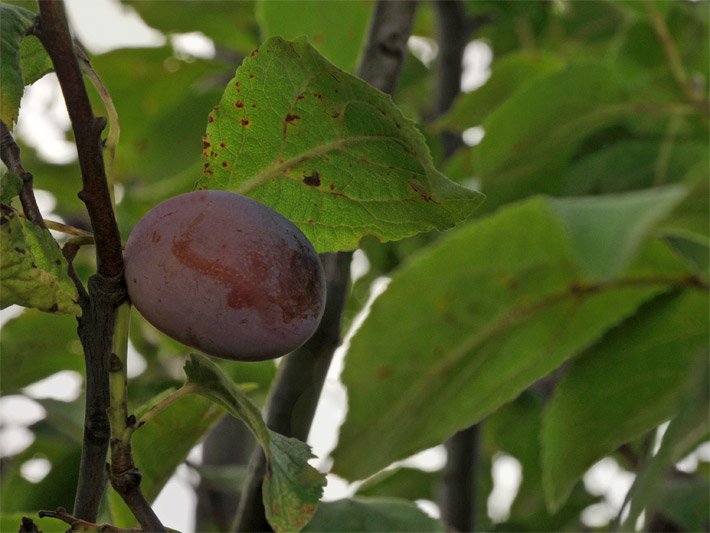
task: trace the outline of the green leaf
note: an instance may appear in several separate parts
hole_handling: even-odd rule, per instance
[[[81,346],[76,331],[77,326],[75,318],[69,316],[44,313],[34,309],[30,309],[3,325],[0,337],[0,353],[2,353],[2,372],[0,372],[0,394],[9,394],[18,391],[22,388],[62,370],[83,371],[84,363]],[[51,334],[38,334],[38,332],[51,332]]]
[[[523,51],[509,54],[494,63],[490,79],[483,86],[469,93],[462,94],[458,96],[451,108],[437,123],[437,127],[457,132],[462,132],[466,129],[481,124],[487,116],[515,94],[523,90],[529,84],[541,76],[548,75],[561,69],[563,65],[562,60],[554,55]]]
[[[431,518],[410,501],[393,498],[355,498],[321,503],[313,518],[303,531],[322,532],[427,532],[446,531],[442,523]]]
[[[129,5],[134,8],[148,25],[166,33],[183,33],[199,31],[215,41],[215,43],[244,53],[254,48],[258,42],[258,28],[254,19],[254,2],[246,0],[235,1],[231,0],[122,0],[123,4]]]
[[[202,439],[207,432],[224,414],[222,410],[207,399],[196,396],[187,396],[161,412],[147,424],[135,432],[132,439],[132,451],[135,464],[142,474],[141,489],[148,502],[154,501],[179,464],[183,462],[192,448]],[[136,519],[118,494],[111,489],[108,494],[110,509],[116,525],[123,527],[133,527],[136,523]],[[152,406],[157,398],[147,404]]]
[[[77,303],[78,295],[76,288],[68,276],[66,262],[56,242],[48,231],[22,218],[12,209],[4,207],[0,220],[0,286],[2,290],[2,308],[15,304],[27,307],[35,307],[45,311],[70,314],[77,316],[81,316],[81,309]]]
[[[228,86],[219,105],[209,117],[204,149],[204,174],[197,187],[226,189],[249,195],[273,208],[297,224],[320,252],[353,249],[364,235],[371,234],[382,240],[394,240],[435,228],[444,229],[468,217],[481,199],[480,193],[455,185],[435,169],[423,137],[412,123],[401,115],[388,96],[330,64],[303,38],[290,42],[274,37],[245,60]]]
[[[277,36],[290,40],[304,35],[313,43],[320,53],[332,63],[345,71],[353,72],[363,43],[373,5],[368,2],[323,2],[319,0],[304,0],[297,2],[286,0],[260,0],[257,4],[256,15],[262,31],[262,39]]]
[[[349,410],[334,456],[334,472],[349,479],[361,479],[397,460],[443,441],[454,433],[478,421],[515,397],[526,387],[596,341],[606,331],[634,312],[640,304],[667,287],[648,276],[647,285],[640,281],[599,284],[586,282],[577,268],[569,235],[544,198],[537,198],[500,211],[497,215],[460,227],[415,256],[392,276],[392,281],[382,296],[373,304],[369,315],[352,339],[342,376],[349,394]],[[667,253],[653,271],[668,260],[679,279],[686,271]]]
[[[671,248],[686,264],[692,270],[698,274],[707,276],[710,275],[710,243],[707,237],[690,233],[669,233],[664,234],[662,238]]]
[[[308,445],[294,438],[288,438],[269,430],[264,422],[258,409],[220,369],[205,356],[192,353],[185,366],[189,386],[193,387],[196,393],[203,395],[223,406],[234,416],[245,422],[263,448],[268,464],[263,486],[263,496],[267,520],[276,531],[288,531],[302,528],[312,517],[322,493],[322,489],[325,484],[325,477],[306,462],[313,456]]]
[[[652,187],[659,183],[675,183],[681,181],[695,163],[702,160],[707,151],[706,142],[685,142],[677,144],[672,150],[664,176],[658,174],[658,162],[661,152],[662,140],[634,139],[622,139],[608,146],[604,146],[587,156],[576,161],[569,166],[565,174],[565,194],[572,196],[578,196],[590,194],[612,193]],[[703,165],[703,169],[707,170],[707,165]]]
[[[53,65],[46,51],[37,37],[30,35],[22,40],[20,47],[20,63],[23,79],[25,85],[30,85],[41,78],[46,74],[53,71]]]
[[[365,481],[357,490],[357,495],[367,497],[394,497],[414,501],[420,499],[437,500],[437,490],[441,475],[441,472],[432,472],[424,471],[414,468],[400,467],[394,469],[382,471]]]
[[[683,200],[688,190],[681,186],[672,186],[614,195],[591,197],[552,199],[549,202],[554,212],[559,215],[572,242],[573,252],[582,273],[590,279],[606,280],[620,273],[628,264],[653,227],[666,216]]]
[[[664,503],[663,494],[663,474],[707,438],[710,430],[710,422],[707,415],[710,410],[709,360],[707,350],[704,350],[691,367],[690,375],[686,377],[686,385],[681,398],[678,413],[671,421],[665,433],[660,447],[636,478],[627,498],[631,501],[628,514],[621,526],[621,530],[633,531],[637,518],[646,507],[652,509]]]
[[[20,65],[20,45],[27,31],[33,24],[35,14],[24,8],[0,3],[0,118],[11,130],[17,119],[20,103],[25,84]]]
[[[689,290],[678,294],[665,295],[645,305],[639,313],[611,332],[599,343],[574,362],[559,385],[543,419],[543,485],[549,508],[556,509],[563,503],[573,485],[593,463],[619,446],[647,432],[674,414],[692,363],[708,343],[707,325],[708,321],[707,296],[698,291]]]
[[[570,160],[585,140],[595,132],[616,122],[633,111],[633,106],[625,102],[618,73],[601,64],[581,62],[572,64],[562,70],[538,77],[492,112],[483,123],[485,135],[481,143],[471,149],[461,151],[450,163],[462,173],[481,179],[481,187],[488,199],[483,209],[491,210],[505,203],[541,193],[558,194],[564,191],[563,174]]]
[[[12,199],[18,196],[22,188],[22,179],[9,171],[2,172],[0,169],[1,174],[0,175],[0,203],[9,204]]]

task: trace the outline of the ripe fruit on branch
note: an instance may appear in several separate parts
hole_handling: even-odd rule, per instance
[[[322,316],[325,300],[325,277],[317,253],[302,232],[287,219],[264,205],[246,197],[224,191],[202,190],[177,196],[161,203],[148,212],[130,234],[125,250],[125,268],[128,293],[133,304],[151,324],[174,339],[214,356],[240,360],[260,360],[278,357],[302,345],[314,332]]]

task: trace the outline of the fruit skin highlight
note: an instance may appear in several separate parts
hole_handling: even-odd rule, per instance
[[[202,190],[179,195],[157,205],[141,219],[130,234],[125,249],[125,275],[129,297],[140,313],[159,330],[178,341],[211,355],[234,360],[255,361],[279,357],[299,347],[313,334],[323,314],[326,292],[325,277],[319,257],[310,242],[296,226],[283,216],[255,200],[226,191]]]

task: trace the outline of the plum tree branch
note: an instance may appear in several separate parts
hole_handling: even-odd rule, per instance
[[[109,367],[116,309],[126,297],[120,236],[112,207],[103,160],[101,134],[106,120],[94,116],[76,56],[63,5],[60,0],[39,1],[39,22],[34,31],[49,55],[61,87],[75,136],[82,179],[82,189],[79,196],[86,206],[95,240],[97,274],[89,279],[88,302],[82,298],[83,315],[78,320],[78,333],[83,346],[86,368],[86,405],[84,434],[78,484],[73,513],[78,519],[95,522],[106,483],[105,465],[110,435],[110,428],[107,412],[109,405]],[[75,284],[79,278],[74,276]]]
[[[26,218],[35,224],[43,228],[46,227],[42,217],[33,192],[33,178],[32,174],[26,171],[23,166],[20,155],[20,149],[11,134],[6,124],[0,120],[0,158],[12,173],[21,179],[22,184],[19,196]]]
[[[281,365],[267,402],[266,421],[269,428],[285,435],[306,441],[332,357],[341,339],[340,322],[349,284],[351,252],[322,255],[327,281],[327,298],[324,316],[316,332],[304,346],[287,356]],[[358,76],[380,90],[391,94],[395,91],[407,52],[406,46],[413,24],[416,2],[408,0],[397,2],[377,1],[357,72]],[[267,462],[261,449],[257,447],[250,462],[248,479],[243,488],[236,520],[236,531],[270,531],[271,527],[266,520],[261,489]]]

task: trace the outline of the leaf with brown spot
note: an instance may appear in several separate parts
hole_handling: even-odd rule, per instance
[[[263,45],[256,56],[246,58],[225,91],[220,105],[213,112],[215,120],[206,127],[213,149],[206,160],[215,162],[199,181],[198,186],[228,190],[248,195],[268,205],[296,223],[320,252],[353,249],[364,235],[372,235],[383,241],[395,240],[434,229],[446,229],[469,217],[483,197],[480,193],[453,183],[435,169],[424,138],[413,123],[405,118],[388,96],[330,64],[303,37],[292,42],[273,37]],[[260,105],[246,117],[234,106],[234,101],[253,101]],[[334,186],[321,188],[313,167]],[[228,162],[228,168],[221,167],[222,160]],[[330,193],[336,187],[340,194]]]

